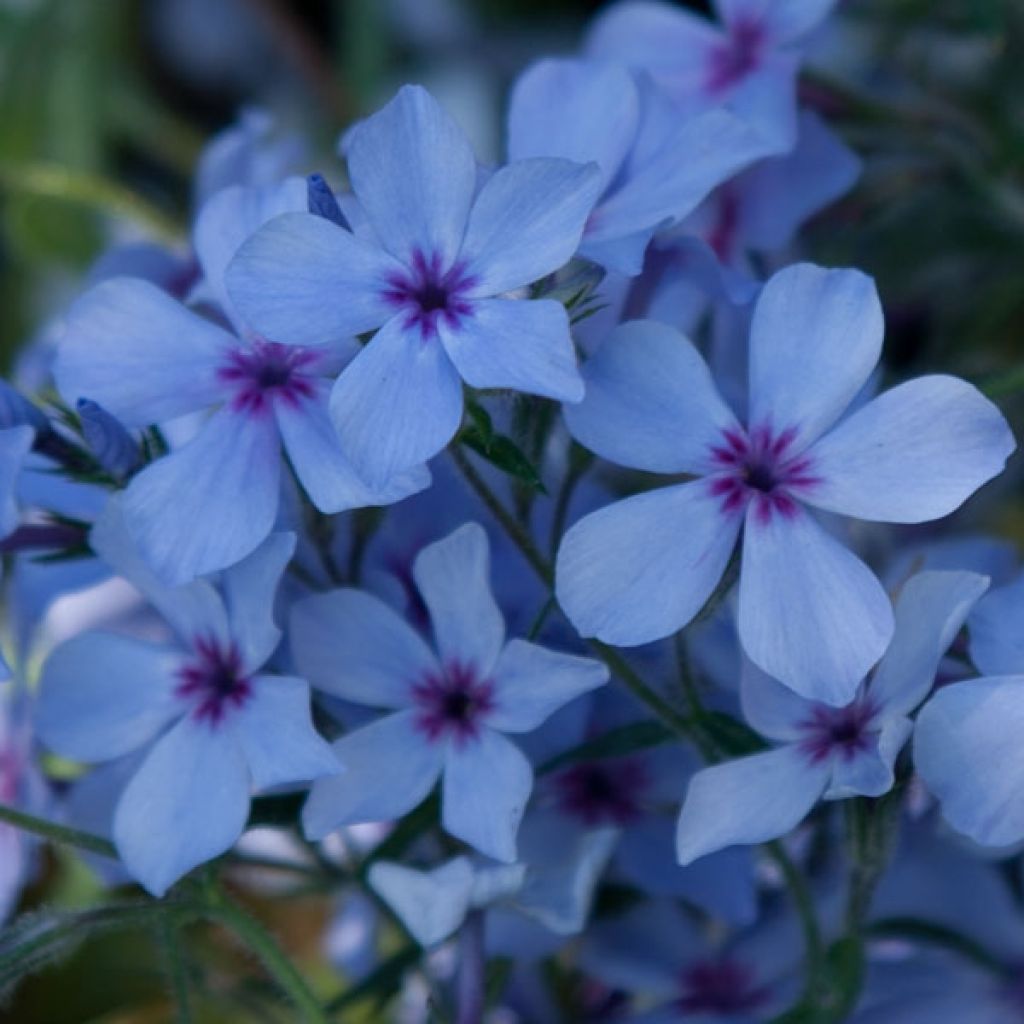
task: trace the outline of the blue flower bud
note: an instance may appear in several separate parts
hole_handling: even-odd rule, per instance
[[[141,454],[138,445],[121,422],[100,405],[90,399],[82,398],[77,401],[77,410],[81,421],[83,434],[87,445],[102,467],[116,477],[123,478],[129,476],[141,463]]]

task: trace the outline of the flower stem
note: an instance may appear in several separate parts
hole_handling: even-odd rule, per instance
[[[91,833],[61,825],[27,814],[5,804],[0,804],[0,820],[25,831],[59,844],[68,845],[117,860],[118,854],[114,844],[102,837]]]

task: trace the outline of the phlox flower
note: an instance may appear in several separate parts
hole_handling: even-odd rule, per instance
[[[943,817],[956,829],[983,845],[1004,846],[1024,839],[1024,761],[1020,741],[1024,720],[1024,642],[1020,626],[1024,619],[1024,576],[1018,576],[1013,582],[990,592],[978,605],[968,622],[971,661],[984,676],[948,685],[937,691],[918,715],[914,737],[914,765],[928,788],[940,802]]]
[[[259,332],[280,342],[309,348],[381,328],[339,377],[331,397],[331,413],[345,452],[369,483],[376,486],[439,452],[454,434],[462,418],[462,381],[479,388],[507,388],[573,402],[583,396],[565,309],[553,300],[522,301],[504,296],[562,267],[575,252],[599,186],[598,168],[558,159],[520,160],[494,171],[481,183],[474,154],[462,131],[423,88],[405,85],[387,106],[349,131],[344,142],[349,178],[368,230],[357,235],[321,217],[300,213],[276,217],[243,246],[228,272],[228,286],[238,310]]]
[[[339,738],[333,748],[347,768],[344,778],[316,782],[302,814],[307,837],[318,840],[344,824],[395,819],[419,804],[442,778],[442,822],[446,830],[489,856],[510,863],[516,859],[516,833],[533,784],[533,771],[527,758],[504,734],[533,731],[562,705],[606,682],[609,673],[599,662],[546,649],[520,639],[506,641],[504,621],[490,589],[488,543],[482,527],[472,522],[419,552],[413,566],[414,580],[429,613],[437,654],[401,616],[380,600],[356,589],[343,589],[299,601],[293,609],[290,636],[296,666],[318,689],[356,703],[390,710],[386,715]]]
[[[143,556],[165,583],[178,584],[230,565],[251,553],[269,535],[278,514],[283,449],[309,498],[324,513],[395,501],[427,485],[430,475],[420,466],[374,489],[366,486],[339,449],[326,409],[332,378],[351,355],[352,342],[309,348],[282,345],[249,331],[232,306],[223,285],[224,268],[247,233],[282,210],[306,208],[306,180],[297,177],[275,186],[232,186],[216,194],[199,213],[194,242],[204,271],[203,291],[228,320],[224,327],[188,308],[148,282],[127,278],[106,280],[82,296],[70,310],[55,367],[57,385],[66,401],[94,400],[129,427],[140,427],[214,409],[189,442],[143,469],[129,482],[123,502],[124,522]]]
[[[24,463],[33,443],[35,432],[31,426],[23,424],[0,429],[0,541],[14,531],[19,521],[19,513],[16,498],[16,488]],[[0,653],[0,682],[10,676],[10,669]]]
[[[148,598],[174,630],[174,642],[154,643],[115,633],[85,632],[55,648],[43,667],[35,724],[40,739],[57,754],[88,764],[99,764],[139,752],[135,768],[116,805],[112,832],[119,854],[132,875],[158,896],[190,869],[226,851],[240,837],[248,816],[251,791],[339,772],[341,766],[311,724],[308,685],[303,679],[260,671],[279,643],[280,631],[273,622],[273,596],[295,546],[294,534],[272,534],[256,551],[223,574],[218,589],[204,579],[176,589],[162,585],[128,545],[116,498],[89,535],[95,551]]]
[[[769,751],[706,767],[692,777],[677,827],[677,855],[683,864],[732,845],[758,843],[783,836],[800,823],[818,799],[836,800],[858,795],[876,797],[888,792],[894,782],[893,765],[913,729],[909,716],[932,688],[942,656],[955,638],[975,602],[987,589],[988,578],[969,572],[923,572],[907,580],[896,603],[894,638],[869,679],[862,683],[852,701],[841,708],[804,699],[747,663],[741,685],[743,713],[749,723],[776,745]]]
[[[837,0],[716,0],[714,6],[720,19],[720,26],[674,5],[654,0],[626,0],[609,8],[593,23],[585,50],[590,57],[622,62],[633,69],[647,71],[686,114],[724,105],[744,119],[777,154],[791,149],[796,135],[796,80],[807,39],[829,14]]]
[[[557,594],[562,607],[581,634],[628,647],[668,636],[692,620],[718,584],[742,530],[738,625],[744,653],[761,669],[806,698],[845,706],[893,636],[892,605],[873,572],[820,525],[807,506],[860,519],[906,524],[946,516],[1001,469],[1016,444],[999,410],[968,383],[942,374],[915,379],[890,390],[843,417],[880,358],[883,316],[873,283],[861,273],[802,264],[783,269],[767,282],[755,307],[750,336],[749,413],[743,425],[719,395],[706,366],[689,341],[667,326],[651,322],[631,322],[616,329],[585,366],[586,399],[564,410],[569,429],[580,443],[615,463],[655,473],[693,475],[696,479],[644,492],[587,515],[566,532],[557,557]]]
[[[623,67],[603,61],[548,58],[535,63],[519,77],[512,92],[508,122],[508,149],[511,160],[547,156],[596,163],[600,172],[600,196],[585,225],[580,254],[612,270],[635,276],[642,269],[645,250],[653,234],[684,219],[713,189],[764,154],[765,146],[742,120],[722,108],[684,118],[647,77],[636,77]]]

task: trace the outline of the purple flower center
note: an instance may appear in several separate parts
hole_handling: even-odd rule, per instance
[[[678,1008],[684,1012],[728,1015],[753,1011],[764,1005],[770,996],[770,989],[766,986],[757,984],[756,972],[746,964],[726,958],[698,962],[685,970],[681,978],[683,994],[677,1002]]]
[[[837,708],[817,704],[805,720],[798,725],[801,732],[800,749],[815,763],[820,763],[836,753],[848,762],[859,754],[870,750],[877,737],[877,730],[873,728],[879,709],[871,697],[861,697],[845,707]]]
[[[481,723],[494,708],[493,685],[489,680],[479,679],[473,666],[454,661],[446,665],[442,674],[429,674],[412,688],[413,701],[418,709],[416,725],[432,742],[451,736],[459,744],[477,737]]]
[[[728,90],[756,69],[761,62],[765,41],[764,27],[758,22],[749,18],[736,21],[730,28],[728,36],[709,53],[706,81],[706,88],[714,94]]]
[[[260,415],[269,411],[274,401],[282,401],[293,406],[313,396],[315,377],[311,370],[320,355],[312,350],[257,340],[249,347],[233,349],[217,372],[217,377],[234,391],[231,401],[233,409],[252,415]]]
[[[711,457],[716,469],[709,478],[712,495],[721,498],[723,512],[739,513],[752,501],[757,519],[760,523],[768,523],[775,512],[787,519],[796,515],[797,507],[794,497],[820,482],[813,472],[812,460],[804,453],[793,455],[789,453],[796,436],[795,430],[787,429],[775,435],[769,427],[756,428],[748,435],[738,430],[724,431],[721,443],[712,447]]]
[[[594,761],[577,764],[558,774],[553,781],[557,801],[560,808],[589,826],[603,824],[628,824],[642,815],[642,798],[651,781],[645,763],[637,758],[617,758],[610,761]]]
[[[463,317],[470,315],[473,307],[468,295],[476,279],[467,273],[463,265],[457,262],[445,270],[442,266],[441,255],[435,252],[428,256],[418,249],[413,251],[411,265],[402,272],[389,275],[383,295],[386,301],[404,313],[406,328],[418,328],[423,339],[436,336],[439,319],[454,329]]]
[[[252,681],[245,671],[241,654],[236,645],[232,643],[222,646],[212,637],[197,637],[194,642],[193,658],[185,663],[178,671],[179,684],[175,692],[177,696],[193,705],[192,713],[195,719],[215,725],[220,723],[231,708],[241,708],[252,694]]]

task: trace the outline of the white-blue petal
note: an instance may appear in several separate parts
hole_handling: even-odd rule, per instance
[[[461,855],[430,871],[421,871],[395,863],[382,861],[374,862],[366,878],[371,888],[388,904],[419,944],[425,948],[433,947],[453,935],[462,923],[469,909],[474,873],[470,859]]]
[[[1007,585],[992,591],[980,600],[969,619],[970,651],[972,661],[983,674],[992,675],[1013,674],[1024,671],[1024,629],[1020,628],[1024,620],[1024,575],[1020,575]]]

